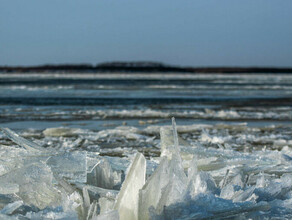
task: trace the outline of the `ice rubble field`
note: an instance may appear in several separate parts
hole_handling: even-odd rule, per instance
[[[290,148],[292,144],[291,140],[287,140],[287,136],[277,134],[257,136],[246,132],[247,128],[243,125],[233,126],[237,133],[232,136],[238,136],[234,145],[227,144],[232,135],[218,136],[208,133],[208,126],[200,128],[202,132],[197,141],[192,141],[184,132],[190,133],[196,130],[191,126],[176,126],[174,119],[171,126],[151,126],[143,130],[154,137],[145,136],[136,128],[126,127],[104,130],[93,135],[88,130],[87,139],[80,138],[80,133],[85,132],[77,129],[69,129],[61,128],[47,129],[42,133],[51,139],[29,141],[7,128],[1,128],[3,137],[9,138],[0,143],[0,153],[1,157],[0,168],[0,219],[119,219],[123,220],[140,219],[284,219],[292,219],[292,152]],[[108,140],[106,148],[89,144],[98,140]],[[61,136],[71,136],[78,133],[79,137],[73,141],[66,142]],[[126,148],[126,144],[143,146],[143,154],[138,152],[136,148]],[[265,148],[256,143],[264,144],[273,141],[273,147]],[[115,140],[115,144],[121,143],[121,146],[111,146],[111,137]],[[65,141],[60,146],[55,143],[56,139]],[[160,132],[160,143],[154,136]],[[134,141],[123,142],[123,140],[130,140]],[[264,129],[277,129],[272,127]]]

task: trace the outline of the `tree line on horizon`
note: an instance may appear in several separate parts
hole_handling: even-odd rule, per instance
[[[163,63],[157,62],[108,62],[95,65],[89,64],[50,64],[35,66],[0,66],[0,72],[10,73],[21,72],[21,73],[38,72],[93,72],[91,73],[98,72],[170,72],[193,73],[292,73],[292,68],[270,67],[188,67],[167,65]]]

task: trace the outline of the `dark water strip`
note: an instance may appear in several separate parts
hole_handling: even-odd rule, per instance
[[[34,79],[33,78],[27,79],[18,79],[9,78],[5,79],[0,79],[0,85],[10,86],[15,85],[37,86],[46,85],[96,85],[129,85],[133,86],[142,85],[146,86],[149,85],[170,85],[168,84],[175,85],[195,85],[208,86],[212,85],[225,86],[263,86],[261,85],[270,86],[280,85],[283,86],[291,86],[292,88],[292,83],[286,82],[270,82],[272,83],[265,82],[264,84],[261,82],[237,82],[236,80],[233,82],[218,82],[218,79],[194,79],[196,80],[188,79],[129,79],[61,79],[38,79],[40,78]]]
[[[239,98],[211,97],[206,98],[198,97],[177,97],[167,97],[139,98],[135,98],[117,97],[113,98],[101,97],[95,97],[91,98],[85,97],[0,97],[0,105],[85,105],[89,106],[96,105],[146,105],[173,104],[189,104],[193,103],[196,104],[200,103],[209,104],[213,104],[225,106],[292,106],[292,97],[247,97],[249,98],[243,97]]]

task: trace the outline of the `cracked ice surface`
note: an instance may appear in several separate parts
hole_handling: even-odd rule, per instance
[[[4,128],[0,131],[9,139],[2,138],[0,144],[0,219],[145,219],[285,219],[292,219],[292,160],[291,141],[288,130],[278,127],[250,128],[243,124],[233,125],[199,125],[177,126],[173,118],[173,126],[150,126],[144,129],[125,126],[97,132],[78,129],[46,129],[37,140],[28,140],[12,131]]]

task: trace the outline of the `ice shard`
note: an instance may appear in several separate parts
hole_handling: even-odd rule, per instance
[[[63,127],[60,127],[56,128],[48,128],[43,131],[43,133],[45,136],[52,137],[59,137],[63,136],[67,137],[76,136],[76,134],[78,131],[78,129],[74,128],[67,128]]]
[[[97,201],[93,201],[90,205],[88,210],[88,214],[87,215],[86,220],[90,220],[95,218],[97,215],[98,204]]]
[[[184,170],[181,163],[179,163],[179,160],[175,159],[175,157],[174,156],[170,162],[169,161],[168,174],[168,182],[166,186],[162,188],[161,195],[159,201],[155,210],[156,213],[159,214],[163,211],[164,207],[172,204],[178,202],[183,199],[183,196],[187,186],[187,178],[184,172]]]
[[[26,204],[33,205],[41,209],[51,205],[56,205],[60,203],[60,195],[58,191],[54,186],[52,182],[53,178],[53,174],[48,166],[42,163],[38,163],[36,164],[31,164],[1,176],[0,179],[1,191],[0,193],[3,194],[11,193],[11,185],[13,185],[17,191],[13,192],[17,194]]]
[[[149,211],[151,208],[155,212],[159,214],[163,211],[164,207],[174,203],[181,199],[186,189],[187,179],[182,165],[182,161],[180,155],[180,151],[178,143],[178,139],[175,120],[173,119],[173,125],[172,130],[168,128],[161,128],[161,143],[162,159],[158,167],[150,177],[140,192],[139,205],[139,219],[149,219],[151,214]]]
[[[193,176],[193,179],[190,179],[188,184],[187,193],[186,191],[188,197],[193,198],[200,193],[210,193],[215,194],[219,193],[219,189],[217,187],[215,182],[212,177],[212,176],[205,172],[199,172],[198,174]]]
[[[7,137],[20,146],[28,150],[34,150],[41,151],[45,151],[45,149],[35,143],[28,140],[22,137],[13,131],[8,128],[0,128],[1,131],[6,134]]]
[[[87,180],[87,173],[86,156],[86,152],[80,152],[77,151],[73,152],[65,152],[49,157],[46,163],[51,167],[52,171],[60,177],[64,177],[65,178],[69,180],[67,181],[74,182],[85,183]]]
[[[111,210],[113,211],[110,211],[106,213],[99,215],[91,219],[92,220],[118,220],[120,219],[119,214],[120,213],[116,210]]]
[[[166,156],[169,160],[171,159],[173,155],[178,157],[179,159],[180,157],[180,151],[178,139],[177,130],[175,120],[173,117],[172,122],[172,128],[166,127],[161,127],[160,131],[161,145],[161,157]]]
[[[10,215],[18,208],[23,205],[23,201],[19,200],[21,201],[16,201],[12,203],[10,203],[3,208],[0,212],[1,214]]]
[[[133,162],[130,167],[127,175],[124,182],[123,183],[115,205],[114,209],[118,210],[120,219],[123,220],[134,220],[138,219],[138,215],[139,191],[143,186],[145,184],[146,168],[146,161],[142,153],[137,153],[135,157]]]
[[[87,179],[87,184],[103,188],[108,189],[113,189],[117,187],[120,184],[121,180],[121,174],[120,174],[117,172],[112,170],[111,165],[106,158],[103,158],[92,170],[91,172],[87,174],[88,180]]]
[[[162,193],[162,189],[166,186],[169,181],[169,162],[167,158],[163,157],[159,165],[151,176],[148,178],[146,183],[140,191],[139,194],[139,219],[143,220],[144,218],[145,220],[150,218],[149,213],[149,208],[152,207],[156,209]]]
[[[114,190],[106,189],[99,187],[91,186],[93,185],[76,184],[76,185],[79,189],[83,190],[83,188],[86,188],[88,191],[89,195],[91,199],[97,200],[101,197],[104,197],[115,200],[119,192],[118,190]]]
[[[108,212],[114,209],[115,201],[115,199],[108,198],[104,197],[101,197],[98,201],[99,202],[100,210],[100,214],[103,214]]]

